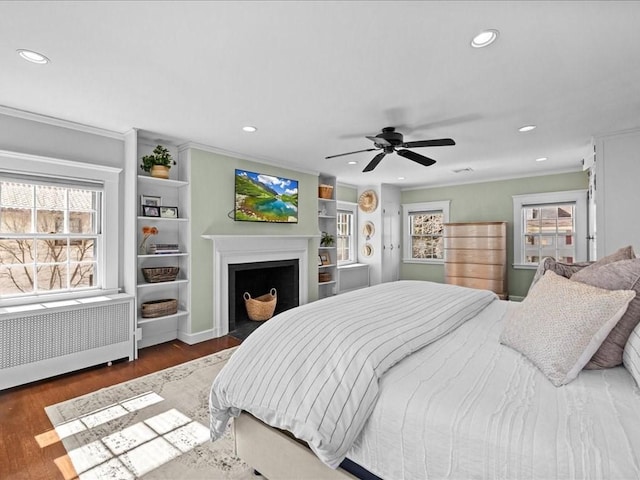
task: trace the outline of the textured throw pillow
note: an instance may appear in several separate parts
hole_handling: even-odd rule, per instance
[[[623,355],[623,362],[625,367],[631,374],[640,389],[640,324],[633,330],[625,347]]]
[[[622,364],[623,351],[631,333],[640,321],[640,258],[631,260],[624,260],[598,266],[594,265],[581,270],[571,277],[571,281],[576,281],[608,290],[632,290],[636,291],[636,296],[630,303],[625,313],[608,336],[585,368],[589,369],[610,368]]]
[[[622,260],[631,259],[635,259],[636,257],[631,245],[621,248],[609,255],[595,262],[590,262],[568,263],[560,262],[551,257],[546,257],[540,262],[529,289],[530,290],[544,274],[548,270],[552,270],[557,274],[567,278],[571,278],[573,274],[587,267],[594,266],[600,266]]]
[[[556,274],[552,271],[547,271],[523,301],[518,308],[510,309],[499,341],[521,353],[540,369],[555,386],[567,384],[574,379],[587,363],[624,313],[629,303],[636,296],[634,291],[620,290],[610,291],[570,280]]]

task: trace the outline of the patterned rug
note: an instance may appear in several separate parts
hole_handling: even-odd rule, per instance
[[[209,440],[208,419],[208,394],[213,380],[233,352],[233,348],[44,408],[55,429],[54,436],[62,441],[67,451],[67,456],[57,459],[56,463],[67,479],[78,477],[82,479],[190,479],[255,479],[252,469],[234,456],[232,432],[229,428],[224,437],[214,443]]]

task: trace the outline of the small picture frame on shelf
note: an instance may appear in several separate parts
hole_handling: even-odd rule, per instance
[[[159,206],[155,206],[143,205],[142,208],[143,212],[143,216],[152,217],[160,217],[160,208]]]
[[[329,255],[327,254],[320,254],[319,257],[320,261],[322,265],[328,265],[330,264]]]
[[[176,207],[161,206],[160,209],[160,217],[165,218],[178,218],[178,208]]]
[[[320,255],[318,255],[318,266],[322,266],[323,265],[322,260],[322,256]]]
[[[141,205],[144,206],[151,206],[160,207],[161,203],[161,197],[157,196],[143,195],[141,195]]]

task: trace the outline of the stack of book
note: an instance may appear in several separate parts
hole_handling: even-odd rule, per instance
[[[150,254],[171,254],[180,253],[178,244],[151,244],[148,250]]]

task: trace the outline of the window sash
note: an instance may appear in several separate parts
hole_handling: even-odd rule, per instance
[[[354,262],[354,224],[355,220],[353,212],[349,210],[338,209],[337,214],[337,264],[351,263]]]
[[[30,176],[22,180],[13,177],[0,179],[0,250],[0,298],[5,299],[98,289],[102,288],[101,277],[102,208],[103,192],[93,184],[89,189],[86,183],[73,184],[69,185],[67,181],[46,183],[41,181],[34,182]],[[74,198],[70,195],[73,190],[89,191],[91,196],[86,199]],[[24,224],[10,224],[20,211],[24,212]],[[21,192],[4,195],[14,184]],[[44,226],[39,215],[43,215],[49,223]],[[54,191],[47,193],[41,187],[52,187]],[[45,228],[54,230],[52,233],[38,231]],[[76,222],[81,228],[72,228]],[[82,213],[90,217],[83,220]],[[77,229],[90,232],[79,233]],[[88,200],[90,205],[81,205]],[[45,212],[58,212],[49,215]]]
[[[403,215],[403,263],[411,263],[440,264],[444,263],[443,246],[443,225],[449,221],[450,200],[404,204],[402,205]],[[439,217],[437,222],[422,222],[421,225],[417,225],[418,216],[428,217],[432,215]]]
[[[581,262],[587,260],[587,190],[570,190],[569,191],[538,193],[513,196],[513,211],[514,233],[513,237],[514,261],[514,268],[536,268],[542,258],[549,256],[565,262]],[[545,218],[543,210],[551,208],[555,209],[554,218]],[[570,215],[563,214],[558,215],[558,208],[565,210],[571,209]],[[530,211],[539,209],[536,214],[539,221],[537,225]],[[568,216],[571,220],[567,221]]]
[[[411,246],[410,254],[412,259],[443,259],[442,233],[444,221],[444,212],[441,210],[434,210],[430,211],[411,212],[409,215]],[[428,231],[430,228],[429,222],[426,218],[422,218],[422,225],[417,225],[419,217],[432,217],[439,218],[439,222],[440,226],[437,231]]]
[[[576,244],[575,240],[576,234],[576,206],[575,202],[558,202],[554,203],[528,204],[523,205],[521,210],[522,220],[522,228],[520,233],[522,249],[521,247],[522,256],[520,260],[523,265],[538,265],[541,260],[546,257],[552,257],[557,260],[572,263],[576,258]],[[571,219],[571,229],[560,229],[559,221],[561,218]],[[569,217],[561,217],[558,211],[567,209],[571,211]],[[528,244],[528,239],[533,239],[533,244]],[[552,210],[556,211],[552,215],[548,215]],[[564,236],[564,245],[560,241]],[[548,210],[546,218],[544,210]],[[568,238],[572,240],[567,244]],[[537,218],[533,217],[537,214]]]

